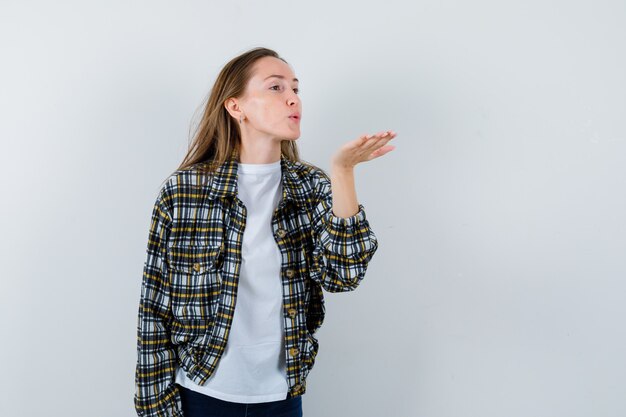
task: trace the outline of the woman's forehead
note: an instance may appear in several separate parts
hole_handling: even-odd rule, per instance
[[[263,82],[270,78],[284,79],[297,82],[298,80],[289,65],[282,60],[272,57],[265,57],[258,60],[255,69],[253,77],[259,82]],[[265,59],[270,58],[272,59]]]

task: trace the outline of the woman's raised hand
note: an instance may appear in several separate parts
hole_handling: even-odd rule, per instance
[[[331,164],[338,169],[351,169],[359,163],[369,161],[384,155],[393,150],[395,146],[386,144],[397,135],[394,131],[384,131],[371,135],[362,135],[356,139],[346,143],[332,156]]]

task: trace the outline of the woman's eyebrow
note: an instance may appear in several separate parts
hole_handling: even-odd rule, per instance
[[[281,75],[271,75],[267,77],[264,80],[264,81],[272,77],[280,78],[281,79],[285,79],[285,77]],[[293,78],[293,81],[298,82],[300,81],[296,78]]]

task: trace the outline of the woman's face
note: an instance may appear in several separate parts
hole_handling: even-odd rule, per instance
[[[246,137],[263,137],[275,140],[296,139],[300,136],[300,124],[302,108],[300,99],[298,95],[298,82],[293,72],[287,63],[277,58],[271,57],[263,57],[256,61],[253,70],[253,75],[247,84],[245,94],[239,101],[239,107],[245,118],[242,128]],[[291,117],[295,112],[298,117]]]

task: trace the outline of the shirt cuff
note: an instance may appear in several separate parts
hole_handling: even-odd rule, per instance
[[[358,207],[359,209],[357,213],[349,217],[339,217],[334,215],[331,207],[329,207],[324,217],[325,222],[333,226],[341,228],[348,228],[358,226],[362,222],[366,220],[366,217],[363,204],[359,204]]]

